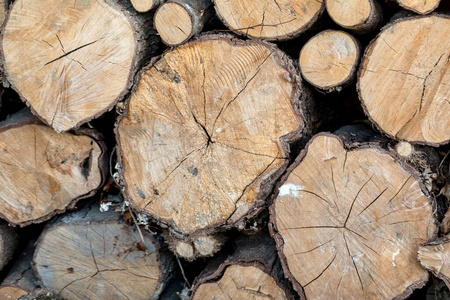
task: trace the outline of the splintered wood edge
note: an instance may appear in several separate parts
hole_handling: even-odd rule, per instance
[[[55,216],[63,213],[74,208],[78,201],[84,199],[94,196],[97,192],[104,184],[106,181],[108,176],[107,147],[103,140],[103,135],[95,130],[91,129],[86,129],[70,130],[68,133],[78,136],[87,136],[98,145],[102,152],[98,159],[98,166],[101,178],[101,181],[98,187],[92,190],[88,194],[81,195],[74,199],[62,210],[55,210],[44,216],[33,220],[19,223],[11,222],[0,211],[0,217],[8,221],[11,225],[23,227],[33,224],[37,224],[46,221]],[[28,114],[25,110],[20,117],[9,124],[2,126],[0,125],[0,133],[9,129],[18,128],[29,125],[46,125],[34,115]]]
[[[439,238],[435,240],[419,246],[418,253],[418,259],[420,263],[424,268],[428,270],[436,277],[442,280],[450,290],[450,278],[440,272],[441,268],[444,263],[434,249],[436,247],[440,246],[444,247],[443,245],[450,243],[450,235],[446,235],[446,236]],[[432,265],[432,263],[441,263],[436,265]],[[436,268],[438,266],[439,270]],[[448,264],[450,261],[447,261]]]
[[[360,80],[363,70],[362,66],[369,57],[367,55],[372,48],[373,44],[375,44],[384,31],[400,22],[411,20],[417,20],[423,18],[427,18],[431,16],[435,16],[450,19],[450,15],[438,14],[433,14],[429,15],[424,15],[414,16],[397,19],[395,21],[388,23],[383,27],[379,31],[379,32],[370,42],[365,48],[364,53],[362,54],[356,76],[357,80],[356,84],[356,88],[360,102],[366,116],[367,116],[371,123],[375,125],[376,129],[393,140],[402,141],[419,145],[423,145],[437,147],[441,146],[450,142],[450,140],[445,141],[440,143],[427,142],[421,141],[411,141],[404,139],[396,137],[389,133],[384,131],[380,125],[375,121],[369,113],[364,101],[361,101],[362,95],[360,85]]]
[[[282,268],[286,278],[292,283],[294,290],[298,292],[302,300],[306,300],[306,296],[303,287],[292,274],[288,265],[286,257],[284,254],[284,240],[278,230],[276,222],[276,215],[275,204],[278,194],[275,192],[272,196],[269,208],[270,217],[268,225],[270,234],[272,236],[276,243],[277,252],[281,262]],[[294,169],[295,170],[307,155],[309,147],[313,142],[316,137],[324,136],[337,138],[346,152],[350,152],[363,149],[375,148],[382,154],[389,155],[395,159],[395,155],[381,147],[379,143],[375,142],[371,142],[353,145],[351,144],[347,144],[341,136],[326,132],[316,134],[316,135],[310,139],[295,161],[291,164],[278,183],[275,188],[276,192],[286,181]],[[420,179],[420,173],[407,164],[400,164],[401,168],[406,171],[418,182],[420,189],[425,196],[429,198],[429,193]],[[395,298],[397,300],[404,299],[413,293],[414,290],[425,286],[429,278],[414,282],[400,295]],[[435,229],[433,234],[428,240],[433,240],[437,237],[439,229],[436,219],[433,214],[432,219],[435,224]],[[430,204],[435,212],[436,201],[432,201]]]
[[[113,108],[118,102],[123,100],[129,93],[136,79],[138,69],[137,64],[138,66],[139,59],[137,54],[139,49],[138,40],[138,34],[135,23],[131,15],[125,11],[125,7],[123,5],[109,1],[106,4],[116,11],[120,11],[129,23],[132,29],[135,42],[135,51],[131,63],[131,67],[128,76],[126,87],[107,107],[93,115],[89,116],[75,124],[72,128],[64,131],[66,131],[78,129],[82,125],[90,121],[99,117]],[[14,7],[19,1],[14,1],[14,3],[10,3],[6,16],[0,28],[0,66],[2,66],[3,76],[7,82],[8,80],[8,72],[4,66],[6,66],[6,62],[3,49],[3,44],[5,29],[10,17],[12,11]],[[35,109],[31,105],[26,98],[24,98],[20,90],[15,87],[15,85],[9,84],[12,89],[18,94],[21,101],[29,107],[33,115],[37,117],[43,123],[53,128],[52,125],[39,115]]]
[[[262,37],[254,36],[241,32],[247,28],[232,28],[222,15],[218,11],[215,7],[216,14],[226,27],[236,34],[257,39],[260,39],[268,41],[284,41],[292,39],[296,37],[302,33],[308,30],[312,25],[318,21],[323,14],[325,10],[325,0],[321,0],[322,2],[322,6],[309,21],[304,24],[299,28],[295,31],[288,34],[279,36],[266,38]],[[218,0],[211,0],[216,7],[215,2]]]
[[[34,251],[31,266],[38,281],[40,286],[44,287],[44,282],[38,271],[35,261],[37,255],[38,249],[41,245],[44,238],[47,233],[61,226],[69,225],[84,226],[90,226],[94,224],[102,224],[110,222],[114,222],[124,226],[129,227],[120,216],[115,216],[117,213],[109,212],[101,212],[97,210],[92,217],[87,212],[86,216],[72,220],[71,219],[72,214],[62,216],[54,221],[47,224],[36,242],[36,247]],[[167,262],[170,258],[166,255],[162,255],[161,251],[163,248],[161,244],[153,235],[149,235],[150,238],[155,247],[156,262],[159,262],[158,267],[160,279],[158,283],[158,288],[154,291],[163,290],[165,282],[164,282],[170,274],[171,268],[164,270],[164,267],[168,266]],[[76,211],[74,214],[82,214],[84,211]],[[101,215],[105,215],[103,220]],[[67,219],[71,221],[68,224]]]
[[[272,276],[271,271],[271,267],[265,264],[265,262],[257,260],[247,260],[239,259],[236,261],[230,260],[228,257],[214,272],[207,274],[203,277],[201,277],[202,273],[196,278],[190,290],[196,292],[199,287],[203,284],[217,282],[222,279],[228,267],[233,266],[250,267],[254,267],[259,269],[265,273],[269,277],[273,278],[276,284],[285,294],[287,299],[292,300],[294,299],[291,294],[279,281],[276,277]],[[192,300],[196,293],[190,295],[187,299]]]
[[[281,135],[279,144],[288,158],[291,152],[289,144],[300,139],[311,130],[307,122],[309,116],[305,114],[311,104],[305,99],[301,101],[303,83],[301,78],[291,59],[279,49],[274,44],[260,40],[242,40],[227,34],[215,34],[205,33],[191,40],[192,43],[201,42],[211,40],[219,40],[228,42],[229,44],[242,46],[251,45],[262,45],[268,48],[277,64],[288,72],[291,79],[292,89],[290,100],[294,113],[297,117],[300,125],[299,129],[284,136]],[[253,208],[249,210],[247,214],[243,216],[234,222],[229,224],[218,222],[189,234],[190,237],[195,238],[196,236],[205,235],[215,232],[220,228],[226,230],[232,228],[242,220],[256,216],[268,205],[270,197],[273,191],[267,191],[268,185],[273,184],[274,178],[279,178],[286,170],[289,164],[287,159],[285,164],[265,181],[261,185],[261,191],[255,200]],[[171,232],[181,237],[186,237],[183,233],[179,232],[175,223],[172,219],[168,220],[159,217],[153,213],[137,207],[132,200],[128,192],[128,187],[124,180],[124,176],[125,168],[123,164],[123,155],[120,143],[120,135],[118,129],[118,124],[129,114],[129,104],[131,97],[128,98],[125,103],[125,109],[122,115],[117,119],[114,131],[118,147],[116,149],[118,163],[120,166],[119,173],[119,177],[124,184],[122,192],[125,199],[129,201],[130,205],[135,211],[148,215],[152,218],[157,221],[162,228],[170,228]],[[173,51],[169,49],[162,54],[151,59],[150,63],[141,70],[136,78],[136,83],[131,90],[131,94],[137,91],[141,77],[148,70],[167,53]],[[263,197],[261,200],[261,194],[268,194]]]

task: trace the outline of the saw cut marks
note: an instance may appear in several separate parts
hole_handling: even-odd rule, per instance
[[[213,231],[213,226],[233,224],[249,213],[254,213],[268,195],[274,180],[286,166],[288,153],[287,142],[297,138],[304,125],[297,115],[292,106],[297,96],[299,80],[292,65],[279,50],[263,42],[253,41],[244,42],[222,35],[204,37],[168,52],[145,70],[137,87],[131,96],[127,111],[120,120],[116,129],[120,162],[122,168],[126,194],[134,207],[161,220],[183,234],[191,234],[200,229]]]
[[[378,127],[390,136],[397,139],[435,146],[450,142],[450,78],[450,18],[446,16],[432,15],[432,16],[401,19],[386,27],[366,50],[360,69],[358,86],[361,100],[367,114]]]
[[[110,109],[129,88],[136,45],[133,29],[129,20],[119,9],[113,7],[105,1],[27,0],[18,0],[13,5],[3,30],[2,45],[5,72],[8,80],[21,97],[44,122],[52,126],[58,133],[75,128]]]
[[[293,38],[309,28],[320,16],[324,10],[325,6],[324,1],[318,0],[313,1],[307,0],[294,1],[286,0],[213,0],[217,14],[228,27],[235,32],[242,35],[269,40],[284,40]]]
[[[402,299],[409,295],[413,289],[424,285],[428,279],[428,274],[416,260],[418,245],[427,241],[434,233],[436,228],[432,215],[433,209],[430,202],[420,189],[418,181],[387,153],[376,147],[363,147],[347,151],[338,137],[330,134],[322,134],[314,137],[278,190],[278,195],[271,209],[271,222],[275,225],[274,233],[285,268],[297,291],[303,291],[307,299],[398,299]]]

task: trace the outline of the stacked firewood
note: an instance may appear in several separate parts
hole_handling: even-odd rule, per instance
[[[419,298],[429,293],[446,298],[450,281],[450,109],[450,4],[444,0],[316,0],[312,1],[264,0],[8,0],[0,1],[2,27],[0,38],[0,219],[0,299],[394,299]]]

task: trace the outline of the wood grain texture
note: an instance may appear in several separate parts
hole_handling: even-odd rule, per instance
[[[130,0],[130,1],[135,9],[139,12],[147,12],[153,9],[154,9],[163,3],[164,0]]]
[[[301,72],[304,79],[317,88],[324,90],[336,89],[338,87],[342,88],[347,85],[355,78],[356,72],[360,57],[360,48],[357,41],[349,34],[343,31],[331,30],[326,30],[317,34],[308,41],[303,47],[300,53],[299,63]]]
[[[353,31],[357,33],[366,33],[375,29],[382,19],[382,11],[381,7],[376,0],[349,0],[345,1],[335,0],[326,0],[326,9],[329,15],[335,23],[342,27]]]
[[[443,237],[429,243],[420,246],[418,252],[418,259],[423,267],[431,272],[435,276],[444,281],[446,285],[450,288],[450,236],[448,235]]]
[[[323,12],[325,7],[324,0],[303,0],[299,1],[281,0],[258,0],[254,1],[242,0],[213,0],[217,14],[222,20],[228,28],[241,35],[269,40],[284,40],[296,37],[314,24]]]
[[[169,0],[159,7],[155,14],[154,25],[164,43],[170,46],[174,46],[182,44],[189,40],[193,35],[200,33],[206,23],[213,13],[212,8],[212,4],[210,0]]]
[[[428,14],[435,10],[439,5],[441,1],[442,0],[425,0],[427,1],[421,0],[396,0],[400,6],[406,9],[423,15]]]
[[[33,223],[41,222],[48,219],[55,214],[60,213],[71,207],[79,200],[93,195],[105,180],[106,160],[105,148],[96,132],[91,130],[60,134],[43,124],[30,114],[20,113],[0,124],[0,211],[3,218],[14,224],[23,226]]]
[[[110,109],[127,90],[134,72],[134,60],[137,49],[135,34],[131,23],[124,13],[109,1],[19,0],[13,4],[3,29],[1,42],[5,72],[8,80],[21,97],[43,121],[51,126],[58,132],[63,132],[78,126]]]
[[[408,172],[387,152],[377,147],[366,144],[347,151],[338,136],[327,134],[319,134],[313,138],[278,187],[278,194],[271,208],[271,228],[279,249],[285,272],[297,290],[309,299],[402,299],[411,294],[413,289],[423,286],[428,281],[428,274],[416,260],[416,254],[420,243],[426,242],[435,236],[436,228],[431,201],[425,195],[415,173]]]
[[[441,15],[434,15],[423,17],[416,17],[398,20],[384,28],[380,34],[375,38],[367,48],[360,68],[358,86],[361,101],[367,115],[380,129],[391,137],[396,139],[435,146],[448,143],[450,139],[450,89],[448,83],[450,79],[450,17]]]
[[[56,290],[66,299],[133,299],[140,300],[157,299],[164,286],[164,282],[169,268],[169,258],[159,252],[159,245],[151,235],[144,232],[142,241],[136,229],[131,228],[119,220],[120,214],[109,212],[101,213],[96,206],[87,211],[81,211],[70,215],[66,215],[60,220],[46,228],[38,243],[34,257],[34,267],[43,285]],[[143,244],[140,248],[137,243]]]
[[[218,226],[231,226],[246,215],[256,213],[264,203],[273,183],[288,163],[289,142],[299,138],[305,125],[301,109],[305,102],[298,103],[300,80],[291,63],[280,51],[265,43],[256,41],[243,42],[224,35],[206,36],[168,52],[154,62],[142,73],[140,81],[130,98],[127,111],[119,121],[116,130],[119,156],[126,196],[135,208],[151,215],[184,235],[189,235],[201,230],[211,232]]]

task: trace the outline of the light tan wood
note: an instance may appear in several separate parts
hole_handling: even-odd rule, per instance
[[[119,221],[120,214],[106,212],[101,214],[96,206],[85,216],[86,212],[82,211],[72,215],[67,215],[56,224],[46,229],[38,243],[34,258],[34,267],[44,286],[54,289],[62,295],[66,300],[91,299],[131,299],[140,300],[157,299],[162,290],[167,270],[170,266],[161,254],[154,238],[149,234],[143,231],[143,241],[137,230],[130,227]]]
[[[441,1],[442,0],[397,0],[400,6],[408,10],[410,10],[420,14],[428,14],[435,10],[439,5]]]
[[[213,0],[217,14],[228,27],[235,32],[242,35],[270,40],[284,40],[293,38],[309,28],[320,16],[325,8],[325,4],[323,0],[308,1],[304,0],[299,1],[281,0],[276,1],[272,0]]]
[[[395,148],[397,152],[400,156],[404,158],[408,158],[413,154],[414,150],[414,149],[413,145],[407,142],[400,142],[396,144]]]
[[[194,35],[200,33],[211,14],[212,3],[208,0],[169,0],[156,11],[154,21],[154,26],[164,43],[170,46],[180,45],[190,39]]]
[[[191,299],[196,300],[223,299],[254,299],[256,300],[271,299],[277,300],[288,299],[283,291],[276,283],[272,277],[258,268],[251,266],[246,266],[232,265],[227,268],[222,278],[216,282],[210,283],[205,283],[199,286],[195,294]]]
[[[170,234],[170,232],[164,233],[164,241],[168,244],[169,248],[175,255],[183,258],[189,261],[193,261],[199,257],[208,257],[212,256],[220,250],[222,246],[225,241],[225,237],[221,234],[202,236],[198,236],[193,239],[186,238],[183,240],[179,239],[176,235]]]
[[[386,27],[367,49],[361,65],[358,86],[361,100],[367,114],[379,128],[393,138],[436,146],[450,141],[450,87],[448,83],[450,79],[450,17],[441,15],[401,19]]]
[[[5,70],[8,80],[21,97],[41,119],[50,125],[59,133],[78,126],[110,109],[129,87],[131,78],[134,74],[133,61],[136,48],[135,33],[129,20],[119,9],[109,4],[113,2],[88,0],[84,1],[48,0],[18,0],[13,5],[3,31],[2,48]]]
[[[298,291],[303,290],[307,299],[402,299],[408,296],[414,288],[423,286],[428,279],[428,274],[416,260],[418,245],[433,237],[436,230],[431,202],[423,193],[418,182],[413,175],[403,169],[400,163],[379,148],[366,146],[347,151],[338,137],[330,134],[322,134],[314,137],[296,163],[291,169],[284,182],[278,189],[278,194],[271,211],[275,237],[289,277]]]
[[[450,241],[448,235],[428,244],[420,245],[418,252],[418,259],[423,267],[432,272],[436,276],[444,281],[450,289]]]
[[[147,12],[153,9],[162,4],[164,0],[131,0],[131,2],[136,11],[141,12]]]
[[[74,205],[77,200],[90,196],[98,189],[104,180],[104,176],[106,159],[103,146],[93,136],[85,135],[76,135],[72,133],[57,134],[54,130],[35,120],[21,119],[17,116],[0,124],[0,212],[3,218],[14,224],[26,225],[30,223],[41,222],[58,213],[64,212],[66,208]],[[18,119],[18,124],[13,123]]]
[[[6,300],[17,300],[22,296],[27,295],[29,291],[27,291],[19,287],[14,287],[6,286],[4,287],[0,287],[0,298]]]
[[[319,33],[310,39],[303,47],[300,53],[299,63],[303,78],[317,88],[324,90],[329,90],[344,86],[351,82],[355,77],[356,71],[360,56],[359,46],[356,40],[349,34],[343,31],[327,30]]]
[[[360,33],[365,33],[373,30],[380,23],[382,16],[381,6],[374,0],[348,0],[344,1],[336,0],[326,0],[326,9],[329,15],[335,23],[344,28]]]
[[[202,229],[202,235],[215,231],[216,226],[231,226],[245,216],[256,213],[269,193],[269,187],[286,166],[288,149],[286,143],[297,138],[303,126],[292,107],[300,83],[292,64],[280,51],[265,43],[256,41],[243,42],[224,35],[209,35],[165,53],[161,58],[145,70],[137,87],[130,98],[127,111],[118,122],[116,130],[122,178],[125,185],[125,194],[135,208],[152,216],[184,235],[190,235]]]
[[[293,300],[298,298],[287,281],[283,274],[281,264],[278,258],[274,241],[267,232],[260,232],[253,235],[239,235],[234,238],[232,245],[233,252],[224,255],[224,253],[215,257],[206,265],[204,269],[196,278],[192,286],[188,295],[188,300],[231,299],[285,299]]]

